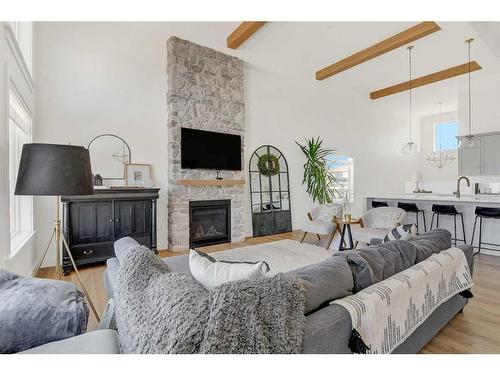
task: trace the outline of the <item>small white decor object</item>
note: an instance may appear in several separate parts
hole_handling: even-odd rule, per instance
[[[254,280],[263,277],[269,271],[269,267],[266,263],[262,261],[254,263],[242,262],[243,263],[218,261],[209,255],[199,251],[190,249],[189,258],[189,265],[192,276],[206,289],[209,290],[217,287],[225,283],[243,280]]]
[[[414,192],[420,192],[421,190],[419,186],[419,183],[422,182],[423,178],[423,173],[421,172],[415,172],[413,173],[412,174],[412,182],[416,183],[415,184],[415,187]]]
[[[379,229],[385,229],[389,230],[398,226],[401,224],[401,213],[397,212],[385,212],[387,213],[382,213],[377,217],[372,226],[372,228]]]
[[[153,187],[153,182],[151,178],[151,164],[132,164],[130,163],[125,165],[125,174],[126,186],[131,187]]]
[[[349,196],[350,198],[350,193],[348,189],[344,194],[343,199],[343,211],[344,215],[351,215],[351,206]]]

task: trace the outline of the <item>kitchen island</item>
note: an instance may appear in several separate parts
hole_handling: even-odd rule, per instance
[[[475,208],[478,206],[500,208],[500,195],[462,195],[459,199],[454,195],[423,193],[414,193],[410,194],[398,194],[376,195],[365,197],[365,210],[370,209],[372,200],[387,202],[389,206],[393,206],[397,207],[398,202],[409,203],[415,203],[419,209],[423,209],[426,218],[427,226],[427,230],[430,230],[432,211],[431,209],[433,204],[454,205],[458,212],[463,212],[466,236],[466,242],[470,245],[475,216]],[[483,220],[483,243],[481,253],[500,256],[500,246],[485,245],[484,242],[500,244],[500,220],[491,219]],[[454,235],[454,222],[452,216],[441,216],[439,222],[440,228],[449,230]],[[461,224],[457,218],[457,236],[460,240],[462,237]],[[473,244],[477,249],[479,234],[479,223],[478,224]],[[408,213],[408,223],[415,223],[415,213]],[[421,231],[423,231],[423,225],[421,217],[419,221]],[[436,222],[434,222],[434,227],[436,226]]]

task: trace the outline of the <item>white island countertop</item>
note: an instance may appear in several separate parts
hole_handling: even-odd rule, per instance
[[[473,203],[500,204],[500,195],[462,195],[459,199],[454,195],[441,194],[423,193],[414,193],[410,194],[406,193],[407,194],[394,194],[370,195],[365,197],[365,199],[378,199],[401,200],[410,200],[423,201],[442,202],[469,203]]]

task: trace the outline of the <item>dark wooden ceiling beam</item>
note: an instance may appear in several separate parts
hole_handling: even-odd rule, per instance
[[[242,44],[246,41],[267,22],[263,21],[245,21],[240,24],[227,38],[227,47],[232,49],[236,49]]]
[[[316,80],[323,80],[327,78],[370,60],[395,49],[440,30],[442,29],[434,22],[428,21],[426,22],[422,22],[414,26],[373,45],[322,69],[316,72]]]
[[[468,73],[469,69],[468,63],[460,65],[417,78],[412,80],[412,89],[444,80]],[[370,93],[370,99],[377,99],[405,91],[410,90],[410,80],[402,83],[379,90]],[[482,69],[482,67],[475,61],[471,61],[471,72]]]

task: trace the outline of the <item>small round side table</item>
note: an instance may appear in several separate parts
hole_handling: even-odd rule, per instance
[[[340,231],[340,225],[342,225],[341,235],[339,247],[339,251],[349,250],[353,250],[354,246],[351,229],[351,224],[360,224],[361,220],[352,218],[350,219],[352,220],[336,219],[334,221],[337,225]],[[349,246],[346,246],[345,238],[346,230],[348,235],[349,241]]]

